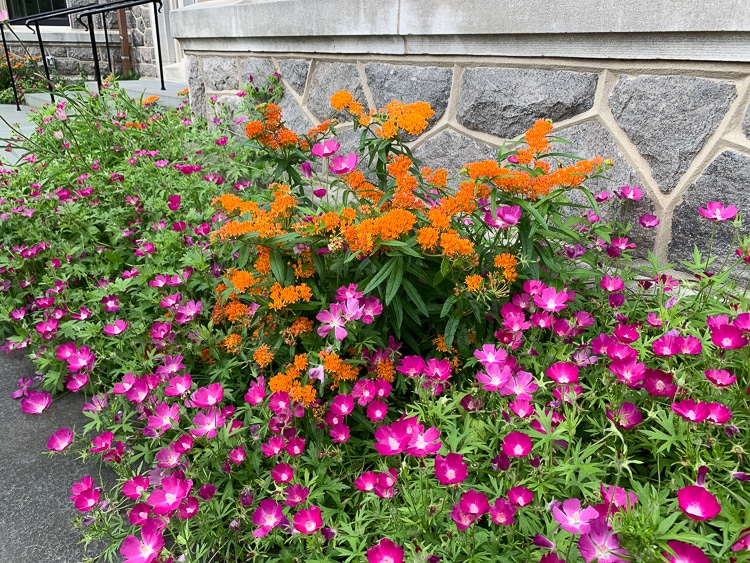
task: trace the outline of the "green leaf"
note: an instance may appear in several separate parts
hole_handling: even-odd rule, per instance
[[[440,314],[440,318],[447,316],[453,304],[457,301],[457,297],[455,295],[451,295],[445,302],[443,306]]]
[[[456,312],[449,319],[446,325],[445,334],[444,332],[445,345],[447,349],[450,349],[453,343],[461,318],[460,313]]]
[[[286,277],[286,272],[287,268],[282,255],[277,249],[271,249],[269,254],[271,269],[274,276],[279,283],[285,283]]]
[[[397,257],[392,259],[395,265],[394,265],[392,273],[389,277],[387,282],[385,300],[386,305],[389,305],[400,288],[402,282],[404,269],[402,257]]]
[[[407,294],[411,300],[416,306],[419,311],[426,317],[429,315],[427,308],[422,298],[417,290],[414,286],[408,279],[404,279],[402,284]]]
[[[395,259],[391,259],[380,271],[376,273],[363,290],[363,294],[368,294],[377,287],[388,277],[395,266]]]

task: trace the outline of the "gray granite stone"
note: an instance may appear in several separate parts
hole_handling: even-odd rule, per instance
[[[598,78],[596,74],[564,71],[552,71],[536,69],[471,67],[464,70],[462,78],[457,108],[457,119],[460,124],[470,129],[492,134],[505,138],[511,138],[523,134],[538,118],[549,118],[555,121],[561,121],[586,111],[592,107]]]
[[[335,137],[341,146],[338,153],[346,154],[352,152],[360,154],[359,147],[359,143],[363,129],[355,131],[352,129],[345,129],[341,130],[337,130]]]
[[[289,92],[285,92],[279,104],[282,110],[283,119],[285,126],[298,134],[306,134],[313,125],[304,113],[302,109],[293,97]]]
[[[498,156],[496,149],[462,134],[447,128],[415,149],[414,156],[421,161],[421,165],[435,169],[440,168],[446,168],[450,178],[449,185],[457,185],[457,176],[466,163],[480,161],[488,159],[494,159]]]
[[[429,103],[436,114],[429,120],[428,130],[445,113],[450,97],[452,77],[452,69],[444,67],[407,66],[373,63],[365,65],[365,75],[375,103],[379,109],[394,100],[398,100],[407,103],[422,101]]]
[[[742,126],[742,130],[746,137],[750,140],[750,105],[748,105],[743,119]]]
[[[728,150],[723,152],[708,165],[696,182],[687,189],[682,198],[682,203],[676,207],[673,213],[672,236],[669,247],[669,261],[691,261],[695,244],[703,253],[707,252],[713,224],[698,213],[698,207],[705,207],[708,201],[716,201],[737,207],[743,217],[750,217],[750,201],[747,197],[747,187],[750,183],[750,156]],[[732,243],[734,230],[730,222],[716,222],[716,232],[714,238],[712,256],[719,256],[719,263],[736,249]]]
[[[258,83],[263,84],[268,77],[276,72],[276,70],[271,59],[265,58],[250,57],[241,59],[239,68],[240,78],[240,83],[244,84],[250,81],[250,77],[252,77],[252,84]]]
[[[368,107],[356,65],[347,63],[317,62],[313,68],[307,105],[308,109],[322,122],[336,113],[329,104],[331,96],[341,90],[346,90],[353,94],[355,100],[362,104],[365,109]],[[335,116],[340,121],[350,121],[349,113],[342,112]]]
[[[684,76],[643,76],[633,77],[621,76],[610,97],[609,103],[613,116],[649,164],[653,175],[664,193],[671,192],[698,152],[702,149],[710,135],[714,133],[736,96],[736,86],[731,82]]]
[[[655,206],[648,196],[646,190],[642,189],[643,184],[636,170],[628,163],[611,134],[601,123],[591,121],[554,131],[554,135],[570,142],[568,143],[553,143],[553,152],[570,154],[579,158],[589,159],[599,156],[614,161],[614,166],[605,172],[604,177],[587,181],[584,185],[594,196],[602,191],[610,193],[618,192],[621,186],[638,186],[644,194],[643,198],[637,201],[623,200],[612,198],[606,203],[600,205],[600,217],[606,221],[616,220],[622,223],[630,223],[633,227],[628,236],[637,246],[636,255],[645,258],[654,245],[656,236],[655,229],[646,229],[640,226],[639,219],[642,214],[655,214]],[[569,192],[571,201],[578,204],[589,205],[588,200],[581,190],[573,190]],[[572,164],[574,160],[562,158],[562,164]]]
[[[309,61],[302,59],[280,59],[278,62],[282,77],[286,84],[294,90],[298,95],[303,96],[310,66]]]
[[[205,57],[202,62],[204,75],[208,88],[214,90],[230,90],[239,88],[238,75],[238,67],[237,60],[232,57]]]
[[[197,115],[204,117],[206,116],[206,93],[201,71],[201,61],[196,55],[188,55],[188,75],[189,97],[192,111]]]

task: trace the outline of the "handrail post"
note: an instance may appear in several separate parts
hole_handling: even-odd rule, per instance
[[[5,24],[0,21],[0,33],[2,36],[2,42],[5,53],[8,70],[13,92],[14,98],[15,103],[17,108],[17,111],[21,111],[20,103],[18,95],[17,89],[10,59],[10,55],[4,31]]]
[[[154,14],[154,22],[156,34],[157,52],[158,59],[161,88],[162,92],[166,90],[164,80],[163,64],[161,50],[160,35],[158,19],[158,12],[156,7],[157,3],[162,6],[161,0],[153,0]]]
[[[87,14],[87,18],[92,49],[94,59],[94,63],[95,79],[96,79],[98,92],[100,92],[102,87],[102,80],[101,73],[96,45],[93,18],[92,14]]]
[[[104,31],[106,48],[108,64],[110,74],[114,73],[113,65],[110,50],[107,21],[106,20],[106,12],[102,14],[102,19]]]
[[[55,100],[51,78],[49,68],[47,63],[46,56],[39,26],[39,21],[34,22],[39,45],[40,53],[47,82],[47,87],[50,93],[51,102],[54,104]]]

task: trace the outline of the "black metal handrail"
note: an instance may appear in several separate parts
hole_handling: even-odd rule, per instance
[[[161,85],[161,90],[165,90],[158,18],[158,13],[163,5],[161,0],[120,0],[103,5],[95,3],[87,4],[82,6],[52,10],[44,13],[20,17],[4,22],[0,22],[0,33],[5,54],[17,110],[21,111],[19,98],[13,74],[11,61],[4,30],[6,25],[24,24],[37,36],[40,54],[52,103],[55,101],[49,67],[45,53],[44,45],[39,24],[54,17],[77,14],[77,19],[89,33],[94,61],[94,68],[98,91],[102,89],[102,82],[93,21],[93,15],[104,14],[111,11],[128,8],[145,4],[154,4],[154,25],[156,34],[157,52]],[[105,16],[103,24],[109,71],[113,72],[112,60],[110,51],[109,36]],[[83,17],[87,17],[87,24],[82,21]],[[33,23],[34,29],[30,28]]]

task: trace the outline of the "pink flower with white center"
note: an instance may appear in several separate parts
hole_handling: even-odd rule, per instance
[[[562,291],[558,292],[554,287],[547,287],[541,291],[538,295],[534,296],[534,304],[538,307],[546,311],[555,312],[565,309],[567,306],[568,295],[566,291]]]
[[[720,202],[708,202],[705,208],[699,207],[698,210],[703,217],[711,221],[721,222],[733,219],[738,214],[738,209],[732,205],[726,206]]]
[[[359,291],[357,284],[349,284],[351,285],[339,287],[335,295],[335,300],[339,302],[344,302],[350,299],[355,299],[359,300],[363,297],[363,293]]]
[[[348,153],[346,156],[342,155],[333,156],[330,161],[329,166],[329,170],[333,173],[339,175],[347,174],[356,168],[359,158],[357,154],[353,153]]]
[[[668,357],[679,353],[681,342],[679,341],[677,336],[667,334],[655,340],[652,344],[652,348],[655,355]]]
[[[511,303],[506,303],[501,309],[502,321],[503,327],[509,331],[515,333],[524,331],[531,327],[531,322],[526,320],[525,314],[521,308]]]
[[[527,280],[523,286],[523,291],[527,293],[531,297],[535,297],[541,294],[541,293],[547,286],[542,281],[538,280]]]
[[[176,376],[171,378],[168,385],[164,388],[164,394],[171,397],[184,396],[188,391],[192,385],[192,377],[186,373],[185,374]]]
[[[21,399],[21,409],[24,413],[31,414],[40,414],[50,406],[51,402],[51,396],[49,392],[38,390],[30,390],[27,394],[25,398]]]
[[[540,328],[551,328],[554,324],[556,318],[546,311],[534,311],[530,316],[530,322],[532,326]]]
[[[345,394],[338,394],[329,405],[330,411],[337,415],[346,417],[353,411],[354,405],[354,399],[351,395]]]
[[[333,139],[329,139],[315,144],[311,149],[311,154],[319,158],[325,158],[329,157],[333,155],[338,151],[340,147],[340,143]]]
[[[121,488],[122,495],[127,498],[135,500],[140,499],[147,490],[149,486],[149,479],[145,476],[137,476],[124,482]]]
[[[621,199],[625,199],[635,201],[639,200],[643,197],[643,193],[638,187],[630,186],[622,186],[619,192],[616,191],[614,195]]]
[[[700,354],[702,350],[702,344],[701,340],[697,336],[689,335],[684,337],[678,337],[679,349],[679,354],[695,355]]]
[[[578,381],[579,369],[575,364],[568,362],[556,362],[546,369],[545,374],[557,383],[565,385],[579,382]]]
[[[279,463],[271,469],[270,474],[273,480],[277,483],[288,483],[292,480],[294,475],[294,471],[292,467],[287,464],[283,463]]]
[[[713,343],[720,348],[729,350],[732,349],[742,348],[748,344],[748,340],[741,330],[732,325],[726,324],[719,327],[713,328],[710,329],[711,337]]]
[[[513,206],[501,206],[497,208],[496,213],[497,221],[501,229],[506,229],[517,224],[520,220],[522,216],[522,211],[520,206],[515,205]]]
[[[719,514],[721,510],[721,506],[715,496],[708,492],[704,487],[695,485],[689,485],[678,490],[678,500],[679,506],[685,515],[694,520],[701,521],[713,518]]]
[[[496,392],[501,391],[508,383],[512,377],[512,371],[507,365],[499,366],[496,364],[490,364],[485,368],[485,372],[481,371],[477,373],[476,378],[479,383],[482,384],[482,389],[487,391]]]
[[[620,342],[626,344],[630,344],[634,342],[639,338],[639,334],[638,329],[636,325],[619,324],[612,334]]]
[[[174,321],[178,324],[185,324],[193,320],[201,313],[203,304],[199,301],[190,300],[184,305],[178,307],[175,314]]]
[[[614,341],[612,341],[607,346],[606,353],[609,359],[614,361],[617,360],[621,360],[636,359],[638,356],[638,351],[631,346]]]
[[[303,534],[308,535],[313,533],[322,527],[323,523],[320,509],[316,506],[312,505],[309,508],[298,511],[293,518],[293,527],[299,532]]]
[[[369,296],[360,301],[362,309],[362,315],[360,320],[365,324],[372,324],[374,317],[382,313],[383,308],[380,301],[377,297]]]
[[[684,542],[676,540],[674,540],[667,543],[674,555],[664,552],[664,556],[669,563],[711,563],[710,559],[705,554],[700,548]]]
[[[170,405],[164,402],[160,402],[155,408],[152,415],[148,417],[148,427],[160,434],[178,424],[179,418],[179,405],[176,404]]]
[[[188,496],[188,497],[182,500],[178,508],[179,512],[179,518],[183,520],[189,519],[197,515],[199,508],[199,502],[197,498],[192,496]]]
[[[507,352],[501,348],[499,349],[491,344],[484,344],[481,350],[475,350],[473,354],[474,356],[485,368],[491,365],[500,366],[504,366],[507,358]]]
[[[584,560],[588,563],[596,559],[598,563],[610,563],[627,562],[619,556],[627,556],[625,550],[620,547],[619,542],[616,535],[611,532],[605,518],[597,518],[590,521],[590,530],[580,538],[578,544],[579,551]]]
[[[354,482],[354,486],[359,490],[363,492],[372,492],[377,484],[377,475],[371,471],[360,474]]]
[[[375,423],[382,420],[386,417],[388,410],[387,404],[385,402],[378,400],[373,400],[367,407],[366,416]]]
[[[647,368],[644,373],[643,386],[650,395],[655,396],[664,396],[674,398],[677,391],[677,387],[673,382],[673,377],[669,374],[659,370]]]
[[[610,371],[614,374],[618,376],[618,381],[630,387],[637,387],[643,379],[646,368],[644,363],[637,362],[635,358],[631,358],[623,360],[615,360],[608,366]]]
[[[175,448],[175,444],[171,443],[166,447],[161,449],[156,453],[155,457],[158,462],[157,467],[165,469],[170,469],[176,467],[180,462],[183,454]]]
[[[150,391],[148,383],[144,377],[135,380],[132,386],[124,393],[126,398],[131,402],[138,404],[141,404],[149,395]]]
[[[140,541],[135,535],[128,535],[123,541],[119,551],[122,556],[125,557],[125,563],[153,563],[159,555],[164,545],[164,539],[162,533],[162,529],[163,523],[155,519],[151,519],[146,521],[141,530],[141,537]]]
[[[333,331],[335,340],[340,341],[344,340],[348,334],[344,327],[346,322],[342,315],[343,307],[340,303],[332,303],[328,309],[320,312],[315,318],[322,323],[317,332],[322,338],[326,338],[331,331]]]
[[[418,377],[422,375],[425,367],[425,363],[422,357],[418,356],[406,356],[401,359],[400,365],[397,367],[397,371],[406,375],[409,377]]]
[[[389,426],[382,426],[377,429],[375,433],[375,437],[376,441],[373,445],[379,454],[385,456],[392,455],[396,455],[405,451],[411,439],[411,434],[407,433],[405,426],[394,423]]]
[[[275,392],[270,396],[268,405],[269,409],[277,415],[283,414],[288,412],[291,405],[289,395],[287,392]]]
[[[450,362],[446,359],[440,360],[436,358],[430,358],[426,363],[424,370],[425,377],[434,381],[444,381],[450,378],[451,372]]]
[[[208,439],[215,437],[218,429],[224,425],[226,421],[226,417],[222,414],[221,410],[215,407],[211,407],[205,412],[200,412],[193,418],[192,422],[196,427],[189,431],[193,437],[199,437],[204,436]]]
[[[511,432],[504,438],[502,446],[503,452],[510,457],[527,457],[531,452],[533,445],[530,437],[524,433],[520,432]]]
[[[660,220],[657,216],[649,214],[644,214],[640,216],[639,221],[640,226],[647,229],[651,229],[656,227],[660,224]]]
[[[285,498],[284,505],[294,507],[305,502],[309,494],[309,489],[299,484],[295,484],[288,487],[285,492]]]
[[[244,400],[251,406],[255,406],[262,403],[266,395],[265,386],[265,379],[262,375],[257,381],[250,384],[247,392],[244,396]]]
[[[452,509],[449,515],[454,521],[459,531],[465,530],[472,526],[476,521],[478,517],[462,510],[458,504],[454,504]]]
[[[535,411],[534,404],[530,400],[526,399],[518,399],[517,399],[509,403],[509,407],[514,414],[519,417],[523,419],[527,418],[532,415]]]
[[[366,555],[368,563],[403,563],[404,559],[404,551],[402,547],[396,544],[387,538],[383,538],[376,544],[367,550]]]
[[[436,455],[434,464],[435,476],[442,485],[451,485],[458,484],[464,481],[468,474],[468,468],[466,463],[464,463],[462,454],[449,453],[444,457],[439,454]]]
[[[195,406],[201,408],[206,408],[216,406],[223,398],[224,394],[224,390],[220,382],[215,382],[208,385],[208,387],[201,387],[191,394],[191,400]]]
[[[245,450],[243,446],[239,446],[232,449],[228,455],[228,461],[234,464],[241,464],[246,459],[246,455]]]
[[[502,498],[497,498],[489,507],[489,514],[494,524],[506,526],[511,525],[515,522],[514,516],[518,510],[509,502]]]
[[[260,527],[253,532],[255,538],[266,536],[272,529],[281,524],[283,518],[282,505],[271,499],[264,499],[259,504],[252,517],[252,523]]]
[[[709,402],[707,404],[709,412],[705,420],[708,422],[720,425],[724,425],[732,419],[733,414],[730,408],[722,403],[716,402]]]
[[[589,507],[582,509],[580,500],[576,498],[564,500],[563,504],[552,507],[552,513],[554,518],[560,525],[562,529],[572,534],[586,534],[590,529],[589,521],[600,517],[598,512],[594,507]]]
[[[289,439],[284,448],[290,456],[295,457],[301,455],[304,451],[306,442],[304,438],[298,437],[293,437]]]
[[[442,446],[442,442],[439,441],[440,435],[440,431],[435,427],[429,427],[425,432],[418,431],[413,433],[406,450],[406,454],[416,457],[425,457],[438,452]]]
[[[177,292],[177,293],[172,294],[165,297],[158,303],[161,307],[170,309],[174,307],[179,304],[182,298],[181,293]]]
[[[83,370],[90,371],[94,366],[96,358],[89,348],[85,346],[81,346],[80,349],[74,351],[66,359],[68,370],[73,373]]]
[[[66,388],[70,391],[74,393],[79,391],[88,384],[89,380],[89,376],[83,372],[68,374],[65,379],[66,379]]]
[[[58,321],[55,319],[48,319],[48,320],[40,322],[35,325],[35,329],[40,335],[42,339],[47,340],[51,340],[55,336],[58,326]]]
[[[538,390],[538,386],[535,382],[531,373],[525,371],[519,370],[515,376],[511,377],[506,386],[501,391],[501,395],[516,395],[516,399],[526,399],[531,400],[533,393]]]
[[[459,506],[463,511],[478,517],[490,511],[489,503],[487,497],[483,493],[479,492],[474,489],[471,489],[463,493],[459,501]]]
[[[717,387],[728,387],[738,380],[736,377],[724,369],[708,369],[703,372],[707,379]]]
[[[627,430],[641,423],[643,419],[640,412],[635,404],[627,402],[623,402],[619,408],[614,411],[608,408],[606,411],[606,415],[608,419],[614,422],[617,427]]]
[[[104,432],[92,440],[92,445],[90,449],[91,453],[99,453],[107,450],[111,447],[113,439],[113,432]]]
[[[533,500],[533,492],[529,489],[523,486],[515,486],[508,490],[507,496],[510,503],[516,506],[521,507],[529,505]]]
[[[169,476],[162,479],[160,485],[161,488],[153,490],[148,497],[147,502],[153,509],[154,514],[158,515],[169,514],[178,509],[180,503],[189,493],[192,487],[192,481],[180,479],[174,476]]]
[[[104,307],[103,307],[106,312],[115,312],[119,310],[119,300],[115,294],[114,294],[103,297],[101,301]]]
[[[115,336],[120,334],[124,332],[128,327],[128,323],[124,320],[118,319],[113,323],[105,325],[103,329],[103,334],[110,336]]]
[[[67,449],[72,443],[74,435],[73,431],[68,428],[61,428],[50,436],[47,443],[47,449],[51,451],[61,452]]]
[[[261,451],[265,457],[272,457],[280,454],[284,446],[284,438],[280,436],[273,436],[269,438],[267,443],[261,445]]]
[[[374,382],[368,379],[360,379],[354,385],[352,391],[352,397],[357,399],[357,403],[361,406],[365,406],[371,402],[375,397],[375,389],[376,387]]]
[[[360,319],[363,314],[363,309],[359,301],[360,300],[350,298],[341,304],[341,315],[345,322],[355,321]]]
[[[177,211],[180,207],[181,201],[181,195],[177,194],[168,197],[168,208],[173,211]]]
[[[705,421],[708,416],[709,412],[708,404],[703,402],[696,402],[692,399],[688,399],[680,401],[671,404],[671,409],[673,412],[689,422],[697,422],[697,423]]]
[[[101,489],[94,486],[93,479],[89,476],[81,478],[81,481],[74,483],[71,489],[71,493],[70,500],[74,502],[76,509],[82,512],[86,512],[91,510],[95,506],[99,499]]]
[[[113,387],[113,394],[124,394],[131,389],[138,379],[136,375],[132,373],[127,373],[122,376],[122,381],[117,383]]]

